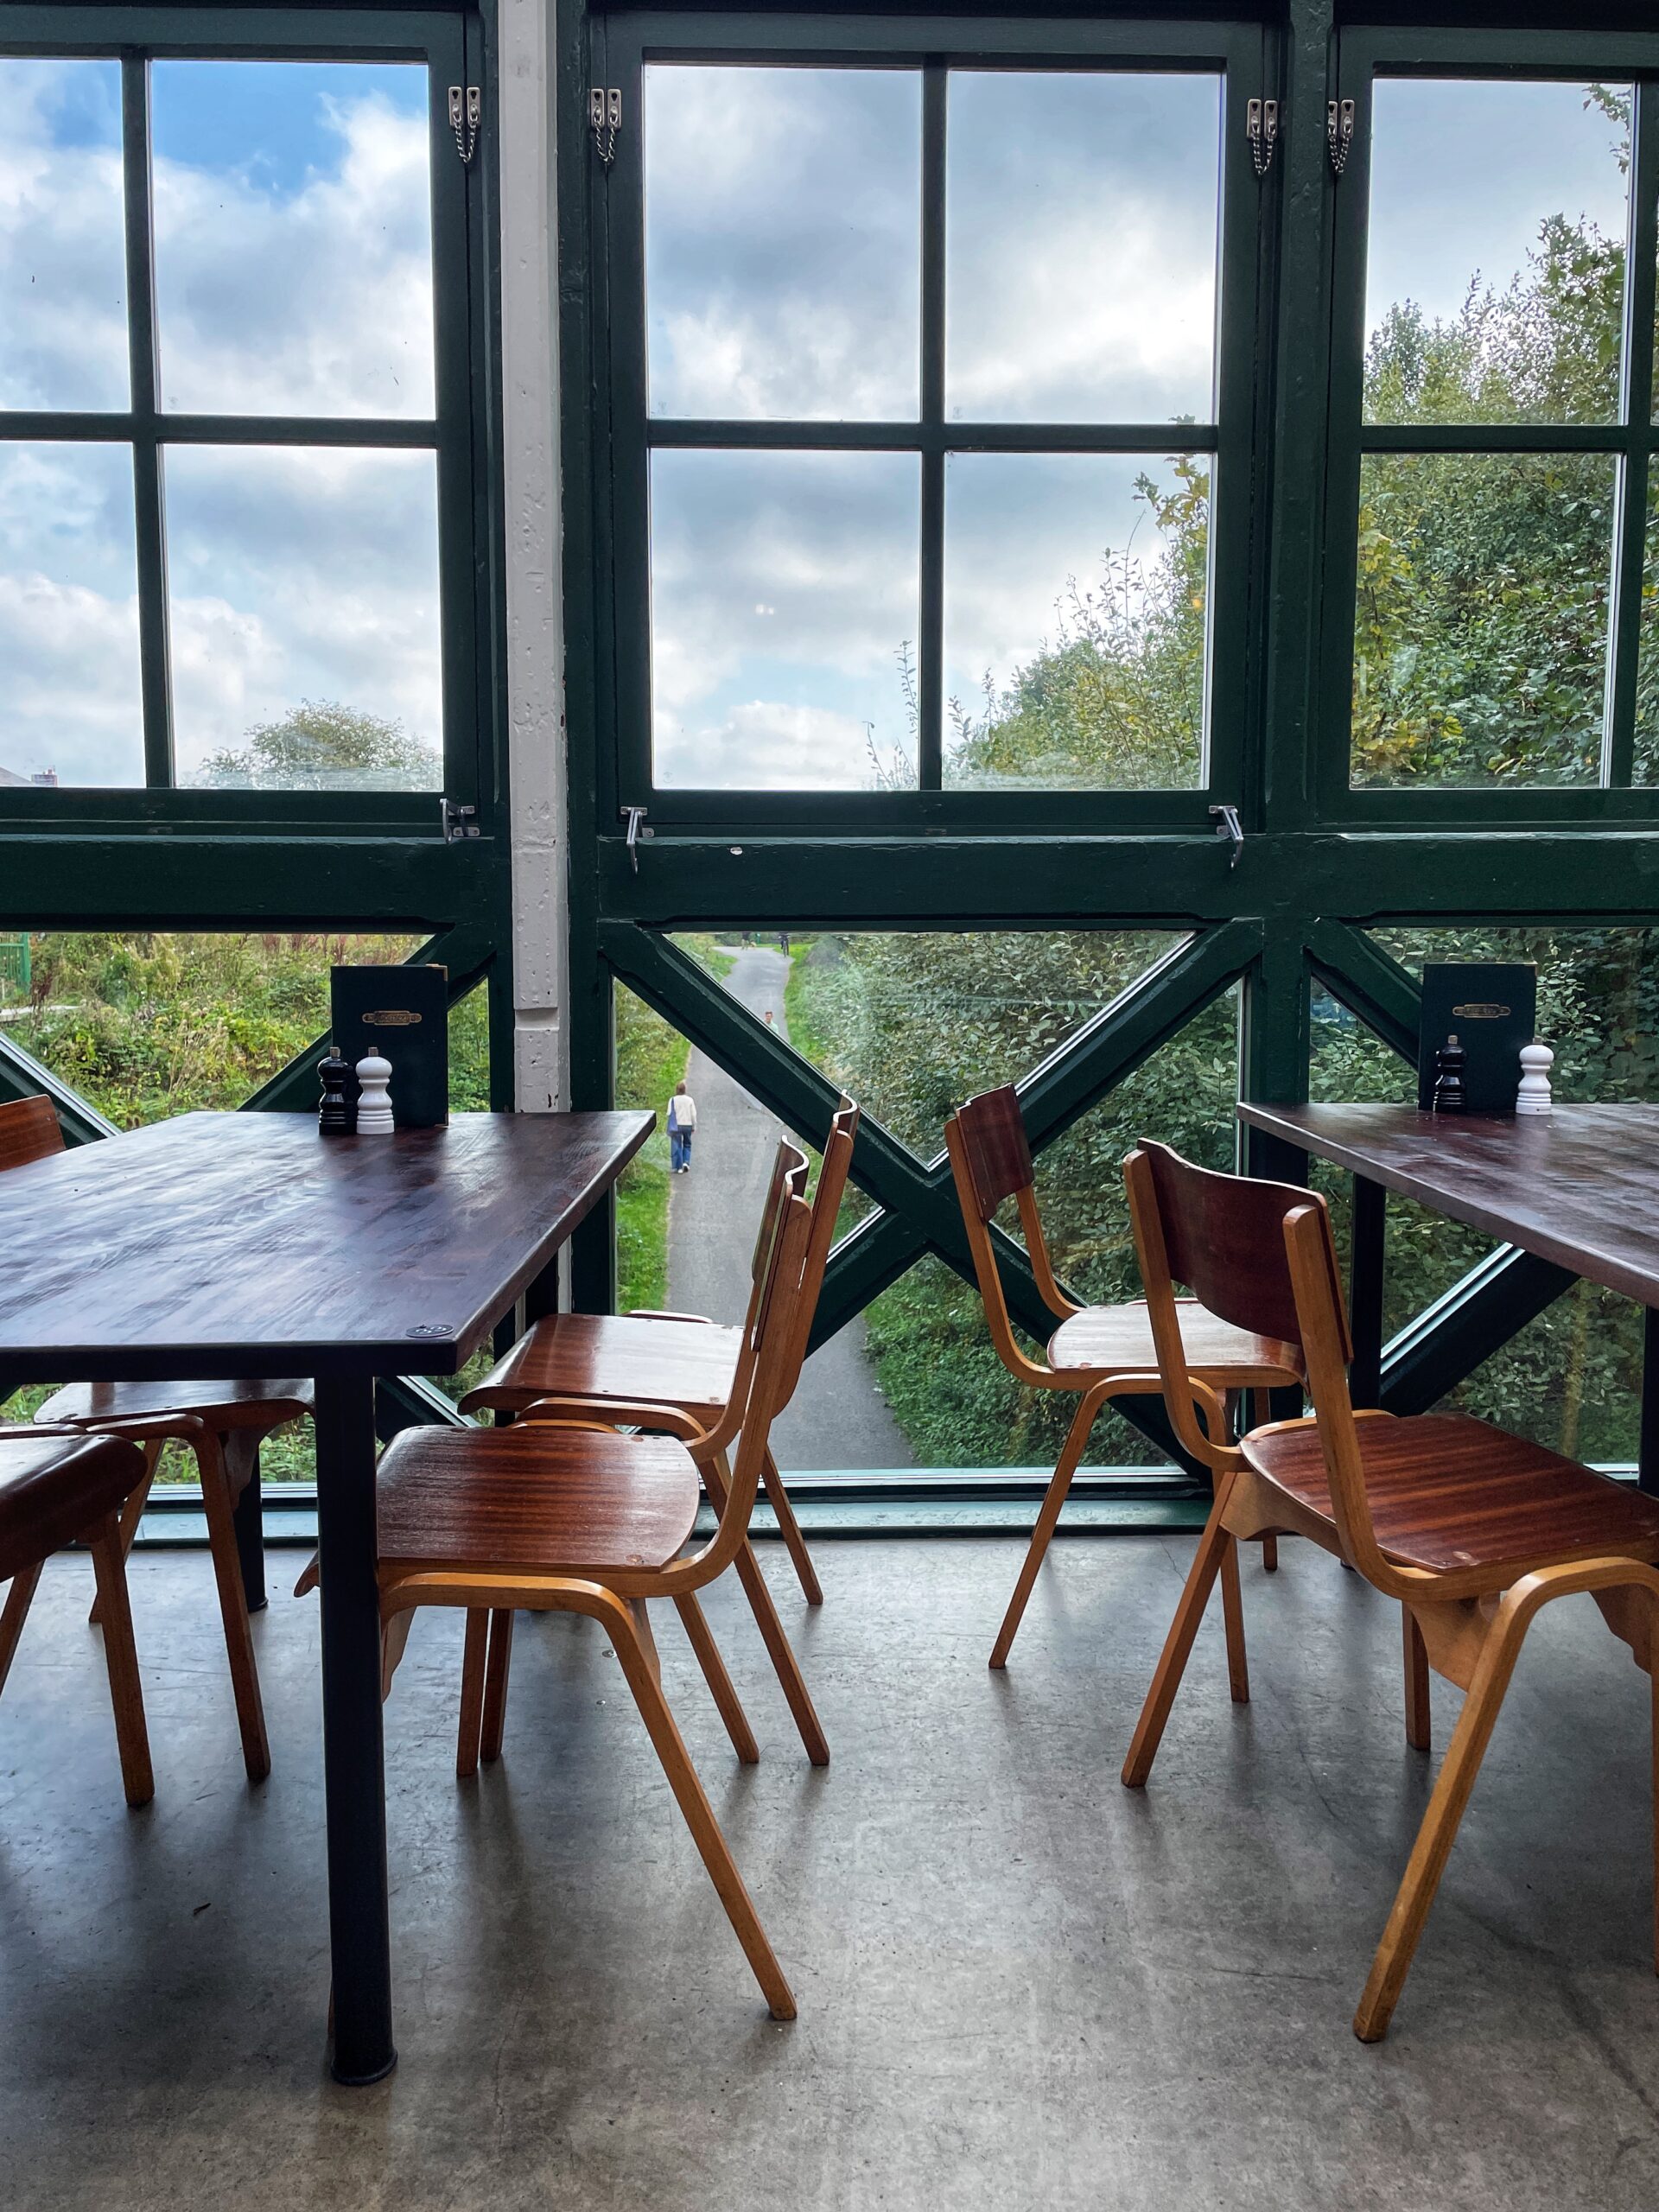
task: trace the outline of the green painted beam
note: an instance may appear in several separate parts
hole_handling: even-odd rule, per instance
[[[51,1098],[67,1142],[72,1146],[118,1135],[117,1127],[71,1087],[62,1083],[48,1068],[0,1031],[0,1098],[15,1099],[43,1094]]]
[[[1307,935],[1308,963],[1326,988],[1412,1066],[1416,1066],[1421,995],[1412,976],[1367,934],[1348,923],[1322,918],[1313,923]]]
[[[1427,1411],[1573,1285],[1570,1272],[1510,1245],[1497,1248],[1412,1321],[1383,1349],[1380,1402],[1388,1412],[1407,1415]]]

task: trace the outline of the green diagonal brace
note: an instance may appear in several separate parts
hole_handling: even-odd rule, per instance
[[[1356,1014],[1414,1068],[1417,1058],[1421,994],[1411,976],[1365,932],[1344,921],[1322,918],[1313,923],[1306,940],[1306,957],[1313,973]]]
[[[67,1143],[72,1146],[117,1135],[117,1126],[22,1048],[0,1033],[0,1097],[13,1099],[43,1094],[52,1101]]]

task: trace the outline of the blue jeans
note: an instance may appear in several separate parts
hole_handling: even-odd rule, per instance
[[[671,1151],[671,1168],[673,1173],[689,1167],[690,1159],[692,1131],[675,1128],[670,1130]]]

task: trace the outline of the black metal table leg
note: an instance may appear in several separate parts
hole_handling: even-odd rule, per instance
[[[361,2085],[382,2079],[397,2063],[392,2035],[378,1602],[376,1573],[375,1445],[372,1379],[365,1376],[317,1381],[315,1412],[322,1649],[321,1659],[328,1877],[334,2020],[334,2076],[343,2084]]]
[[[1351,1398],[1356,1408],[1376,1408],[1380,1402],[1386,1209],[1386,1190],[1382,1185],[1356,1174],[1353,1180],[1353,1212],[1350,1294],[1350,1321],[1354,1352],[1350,1377]]]
[[[1638,1452],[1638,1483],[1642,1491],[1659,1496],[1659,1308],[1644,1308],[1643,1371]]]
[[[240,1440],[233,1432],[228,1448],[235,1449],[240,1442],[246,1455],[246,1479],[235,1504],[232,1517],[239,1564],[248,1611],[251,1614],[265,1608],[268,1603],[265,1573],[262,1495],[258,1445]]]

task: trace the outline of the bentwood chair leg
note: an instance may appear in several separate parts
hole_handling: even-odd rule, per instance
[[[1268,1390],[1257,1388],[1249,1394],[1251,1427],[1259,1427],[1266,1424],[1272,1417],[1270,1395]],[[1278,1571],[1278,1536],[1270,1532],[1261,1538],[1263,1571],[1270,1573]]]
[[[1467,1804],[1505,1694],[1529,1614],[1497,1623],[1483,1650],[1381,1941],[1354,2019],[1354,2033],[1363,2043],[1378,2042],[1386,2035]]]
[[[829,1746],[797,1660],[785,1632],[752,1544],[746,1539],[735,1557],[735,1567],[812,1765],[827,1766],[830,1762]],[[724,1452],[702,1468],[704,1484],[716,1516],[723,1510],[731,1474]]]
[[[490,1616],[486,1608],[470,1608],[466,1613],[466,1630],[457,1744],[456,1772],[458,1779],[472,1778],[478,1771],[484,1701],[486,1655]]]
[[[1418,1622],[1408,1606],[1402,1605],[1406,1736],[1408,1745],[1415,1750],[1428,1752],[1432,1741],[1429,1667],[1426,1645]]]
[[[225,1636],[245,1764],[250,1781],[257,1783],[269,1777],[270,1757],[222,1441],[208,1433],[195,1440],[194,1451],[200,1480],[211,1555]]]
[[[662,1691],[650,1657],[640,1643],[632,1612],[621,1606],[603,1617],[648,1732],[701,1856],[775,2019],[793,2019],[797,2010],[792,1993],[767,1940]]]
[[[813,1606],[823,1605],[823,1591],[770,1445],[767,1446],[763,1464],[763,1479],[767,1498],[772,1507],[784,1542],[788,1550],[806,1601]]]
[[[1043,1500],[1027,1554],[988,1662],[991,1669],[1003,1669],[1090,1431],[1104,1402],[1104,1394],[1096,1389],[1086,1393],[1077,1408]]]
[[[486,1764],[499,1760],[502,1746],[514,1621],[512,1609],[498,1609],[491,1612],[484,1703],[480,1736],[480,1756]]]
[[[1220,1571],[1224,1635],[1230,1694],[1233,1703],[1249,1704],[1249,1693],[1237,1542],[1230,1543],[1223,1555]]]
[[[164,1447],[163,1439],[149,1440],[142,1446],[145,1470],[143,1479],[124,1502],[120,1512],[120,1529],[124,1558],[129,1555],[137,1535]],[[100,1618],[99,1599],[95,1596],[88,1615],[88,1625],[98,1626]]]
[[[1262,1538],[1262,1565],[1265,1572],[1271,1573],[1278,1570],[1278,1539],[1275,1534],[1268,1534]]]
[[[760,1755],[758,1745],[709,1625],[694,1593],[687,1592],[675,1599],[677,1609],[740,1762],[749,1765],[758,1763]]]
[[[3,1611],[0,1611],[0,1692],[3,1688],[29,1607],[42,1572],[43,1562],[38,1562],[12,1576]]]
[[[1220,1492],[1202,1536],[1121,1773],[1123,1784],[1133,1789],[1144,1786],[1150,1771],[1211,1592],[1226,1556],[1234,1548],[1234,1540],[1220,1519],[1230,1482]]]
[[[128,1804],[136,1808],[149,1802],[154,1795],[154,1782],[120,1535],[119,1516],[112,1511],[89,1538],[101,1609],[104,1647],[124,1790]]]

